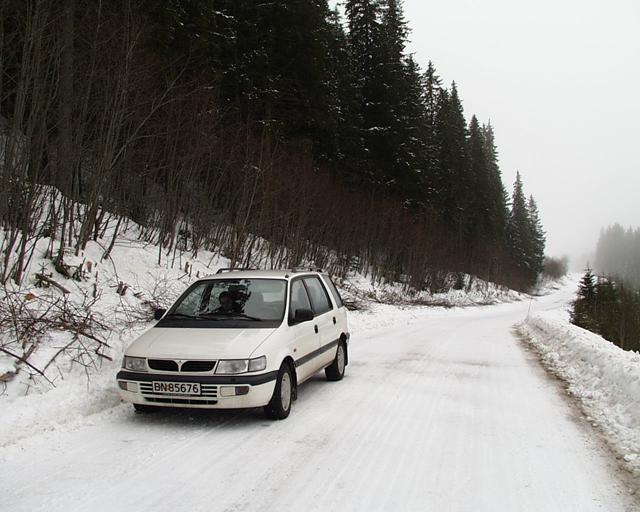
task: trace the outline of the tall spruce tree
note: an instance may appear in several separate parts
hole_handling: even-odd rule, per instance
[[[430,208],[436,208],[438,204],[438,197],[442,194],[438,191],[443,186],[442,179],[440,175],[440,148],[437,129],[438,123],[438,114],[441,100],[442,90],[441,78],[437,74],[433,63],[429,61],[427,69],[424,74],[422,82],[423,84],[423,102],[425,110],[425,118],[424,122],[425,134],[423,141],[424,147],[425,167],[424,186],[425,196],[427,203]]]
[[[397,0],[381,0],[380,35],[380,56],[379,85],[383,89],[379,99],[380,105],[374,133],[376,141],[372,151],[378,167],[384,169],[384,174],[390,185],[401,193],[406,193],[411,185],[411,164],[406,145],[409,137],[409,120],[406,111],[411,101],[419,100],[419,95],[408,96],[412,93],[409,87],[405,87],[408,76],[404,61],[404,50],[406,42],[407,30],[402,11],[401,2]],[[413,61],[413,72],[418,66]]]
[[[530,235],[529,247],[530,253],[527,255],[530,262],[530,267],[537,275],[542,272],[544,265],[545,239],[545,234],[539,216],[538,208],[533,196],[530,196],[527,206],[527,211],[529,218],[529,237]]]
[[[428,190],[430,186],[429,159],[428,151],[431,135],[427,120],[426,108],[424,102],[424,89],[423,78],[419,68],[412,57],[408,57],[404,69],[404,77],[399,87],[401,91],[401,96],[397,111],[397,133],[398,137],[397,158],[395,163],[399,186],[398,192],[410,202],[423,207],[427,205],[428,199]]]
[[[572,305],[572,310],[570,314],[570,321],[575,325],[597,332],[597,324],[595,320],[596,296],[596,280],[590,268],[587,268],[579,284],[577,296]]]
[[[328,121],[319,142],[319,154],[322,159],[333,164],[337,171],[344,175],[355,172],[356,162],[362,159],[362,142],[356,128],[361,124],[358,120],[357,100],[353,86],[354,81],[352,68],[350,60],[347,38],[338,10],[334,9],[328,13],[326,28],[326,41],[327,63],[326,73]]]
[[[439,105],[436,124],[437,142],[439,148],[438,195],[438,205],[443,213],[445,222],[453,229],[459,249],[463,247],[465,239],[465,209],[469,203],[471,191],[471,184],[466,180],[467,166],[467,130],[462,105],[454,81],[450,91],[443,91],[439,96]]]
[[[514,264],[523,274],[526,280],[532,284],[535,278],[535,272],[530,266],[531,242],[530,223],[529,216],[520,173],[517,172],[511,200],[511,209],[507,225],[508,247]]]
[[[491,235],[494,242],[501,247],[505,241],[506,226],[508,215],[507,205],[509,201],[507,192],[503,184],[500,169],[498,163],[498,156],[493,126],[489,123],[481,128],[484,140],[484,147],[485,157],[490,186],[489,191],[490,196],[488,205],[491,222]]]
[[[371,182],[379,185],[385,183],[386,177],[377,162],[379,153],[386,150],[385,143],[380,149],[379,142],[384,143],[384,121],[383,109],[384,85],[381,74],[383,68],[382,59],[383,54],[381,46],[381,6],[379,0],[347,0],[344,5],[349,29],[348,38],[351,62],[354,70],[352,87],[357,91],[358,107],[357,120],[362,124],[357,128],[361,135],[366,156],[361,171],[364,177]]]
[[[492,241],[492,223],[490,203],[491,199],[491,186],[486,158],[484,137],[479,123],[475,115],[471,119],[468,130],[467,152],[468,156],[467,162],[469,167],[466,179],[472,193],[468,195],[468,202],[465,213],[465,227],[467,235],[472,244],[485,244]]]

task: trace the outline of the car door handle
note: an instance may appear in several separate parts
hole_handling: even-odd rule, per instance
[[[314,329],[315,333],[318,333],[319,332],[318,327],[317,325],[314,325]]]
[[[333,323],[335,326],[336,322],[336,318],[334,315],[333,319]]]

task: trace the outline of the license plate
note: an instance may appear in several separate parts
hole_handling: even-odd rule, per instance
[[[175,382],[153,381],[153,393],[159,393],[177,395],[201,395],[201,388],[199,383],[179,382]]]

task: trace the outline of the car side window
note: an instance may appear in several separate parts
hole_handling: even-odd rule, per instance
[[[291,284],[291,296],[289,314],[289,319],[293,320],[296,309],[312,309],[306,289],[301,279],[296,279]]]
[[[325,282],[328,286],[329,290],[330,290],[335,302],[337,307],[340,308],[343,306],[343,302],[341,297],[331,278],[327,276],[323,276]]]
[[[317,316],[333,309],[326,290],[318,277],[305,277],[304,281],[308,289],[314,311]]]

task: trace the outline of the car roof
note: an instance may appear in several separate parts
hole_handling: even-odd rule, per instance
[[[322,271],[307,270],[303,271],[299,271],[294,269],[272,270],[225,270],[223,271],[219,271],[215,274],[204,276],[197,280],[226,279],[256,278],[277,279],[289,279],[301,275],[317,275],[323,273]]]

